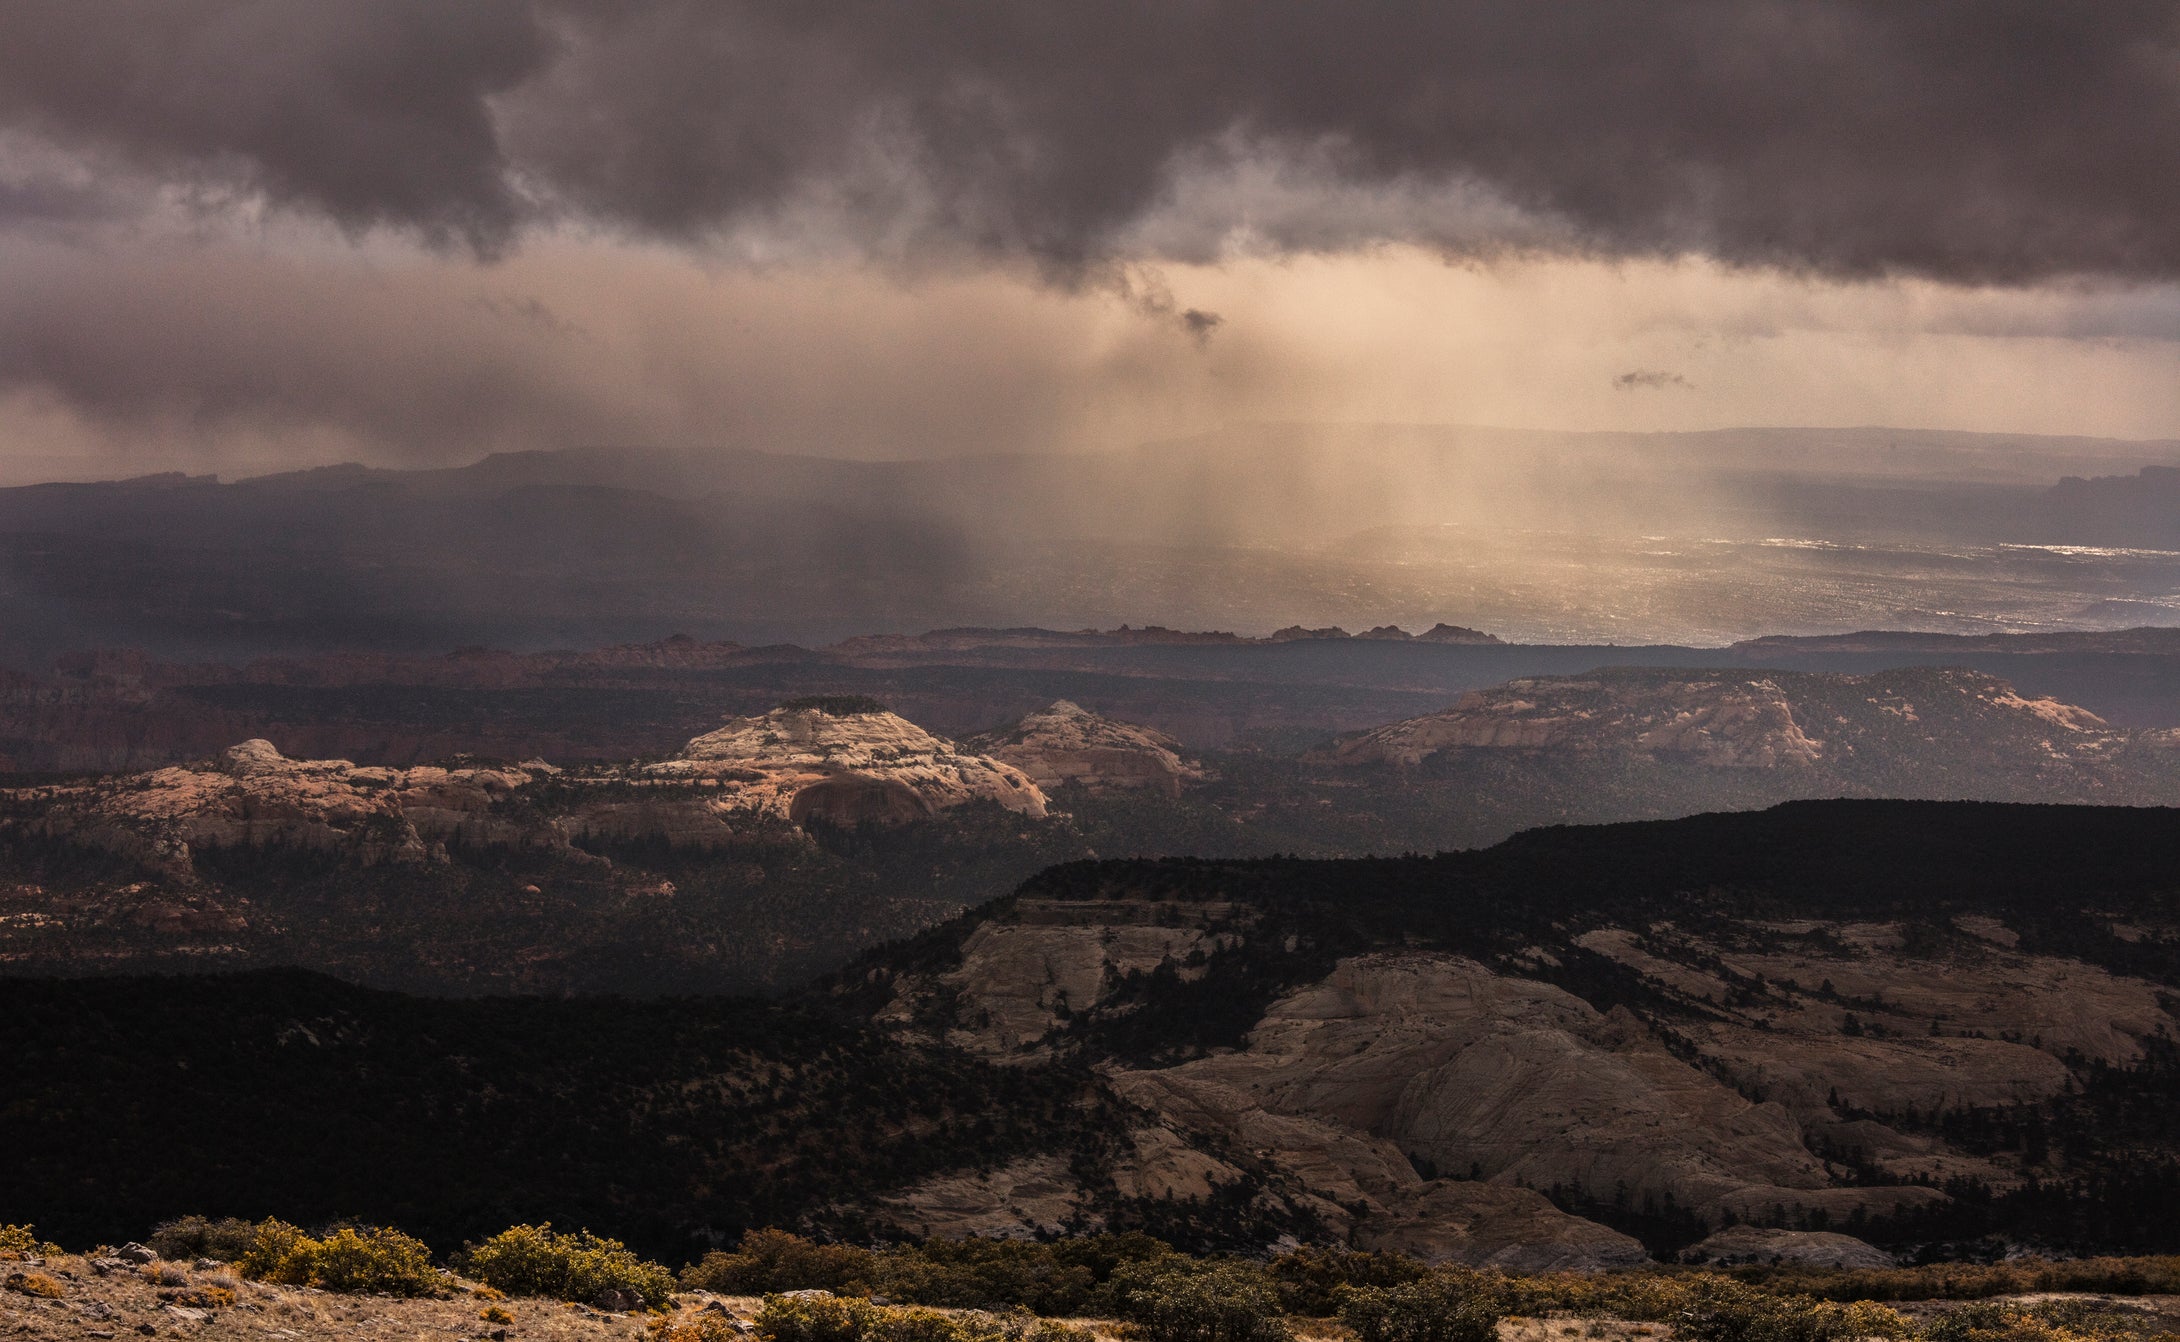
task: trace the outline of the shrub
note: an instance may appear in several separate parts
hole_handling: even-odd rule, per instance
[[[23,1294],[54,1299],[61,1298],[65,1293],[65,1288],[53,1278],[41,1273],[30,1273],[16,1272],[7,1275],[4,1281],[6,1288]]]
[[[816,1293],[769,1294],[755,1322],[757,1334],[765,1342],[865,1342],[879,1323],[880,1309],[863,1299]]]
[[[1323,1316],[1336,1313],[1351,1289],[1402,1286],[1422,1278],[1428,1270],[1416,1259],[1397,1253],[1304,1247],[1274,1259],[1267,1268],[1285,1309],[1292,1314]]]
[[[650,1342],[744,1342],[743,1335],[725,1315],[705,1310],[687,1318],[674,1318],[664,1315],[655,1315],[648,1326],[651,1334]]]
[[[1400,1286],[1349,1288],[1338,1315],[1360,1342],[1492,1342],[1503,1311],[1496,1293],[1480,1274],[1444,1270]]]
[[[58,1245],[37,1240],[30,1224],[16,1225],[0,1224],[0,1259],[54,1256],[62,1252]]]
[[[308,1286],[339,1292],[413,1296],[437,1294],[447,1286],[445,1276],[430,1264],[430,1250],[422,1242],[390,1228],[340,1228],[321,1241],[281,1221],[269,1220],[258,1225],[251,1247],[236,1265],[243,1275],[282,1284]]]
[[[255,1241],[256,1227],[241,1218],[212,1219],[193,1215],[167,1221],[155,1227],[146,1243],[164,1258],[179,1260],[207,1258],[233,1263],[247,1254]]]
[[[584,1229],[572,1235],[553,1232],[550,1224],[513,1227],[479,1244],[467,1246],[457,1261],[462,1271],[509,1295],[546,1297],[593,1303],[610,1292],[628,1292],[649,1308],[667,1304],[673,1288],[673,1277],[662,1265],[639,1258],[620,1241],[599,1237]]]
[[[800,1289],[823,1289],[845,1294],[882,1296],[903,1303],[956,1308],[1024,1308],[1040,1315],[1111,1314],[1116,1308],[1110,1282],[1115,1272],[1131,1264],[1180,1261],[1169,1245],[1141,1233],[1073,1237],[1049,1243],[988,1239],[936,1240],[873,1251],[842,1245],[819,1244],[789,1232],[768,1229],[749,1232],[733,1253],[713,1252],[681,1273],[686,1286],[729,1294],[765,1295]]]
[[[2157,1316],[2136,1310],[2116,1308],[2104,1301],[2076,1299],[2043,1301],[2028,1305],[2017,1302],[1982,1302],[1956,1306],[1928,1318],[1919,1334],[1925,1342],[2130,1342],[2156,1330]]]
[[[990,1239],[936,1240],[875,1254],[869,1281],[874,1292],[902,1302],[961,1308],[1019,1307],[1040,1315],[1111,1314],[1116,1306],[1109,1283],[1115,1272],[1127,1265],[1177,1259],[1171,1247],[1144,1234],[1082,1236],[1048,1243]]]
[[[231,1288],[213,1285],[202,1285],[181,1289],[166,1289],[158,1292],[158,1298],[163,1302],[197,1309],[220,1309],[232,1307],[236,1302],[236,1294]]]
[[[1290,1336],[1274,1285],[1261,1269],[1235,1262],[1188,1263],[1184,1265],[1143,1264],[1115,1276],[1120,1311],[1145,1342],[1288,1342]]]
[[[981,1333],[970,1323],[936,1309],[920,1306],[880,1308],[877,1318],[865,1335],[865,1342],[985,1342],[986,1337],[997,1335]]]
[[[498,1305],[488,1305],[480,1311],[478,1316],[481,1321],[498,1324],[511,1324],[514,1320],[514,1316],[508,1311]]]
[[[1808,1268],[1751,1266],[1733,1269],[1732,1275],[1776,1291],[1802,1293],[1839,1301],[1876,1300],[1972,1299],[2049,1292],[2088,1292],[2128,1295],[2180,1293],[2180,1255],[2127,1258],[2095,1258],[2053,1261],[2028,1259],[1996,1264],[1942,1263],[1900,1268],[1829,1271]]]
[[[854,1283],[868,1282],[876,1273],[876,1253],[850,1246],[818,1244],[800,1236],[774,1228],[747,1232],[733,1253],[711,1252],[682,1273],[682,1281],[691,1288],[738,1295],[767,1295],[798,1289],[842,1290]]]
[[[1846,1305],[1795,1295],[1771,1295],[1730,1279],[1706,1276],[1694,1279],[1687,1288],[1685,1303],[1676,1321],[1676,1335],[1692,1342],[1847,1342],[1870,1338],[1902,1339],[1914,1331],[1907,1320],[1887,1307],[1865,1301]]]
[[[1025,1310],[948,1312],[924,1306],[878,1306],[863,1298],[812,1291],[767,1296],[755,1325],[763,1342],[1088,1342],[1084,1331],[1040,1319]]]

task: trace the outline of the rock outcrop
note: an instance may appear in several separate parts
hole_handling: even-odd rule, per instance
[[[1022,770],[989,756],[969,752],[862,698],[842,697],[793,701],[760,716],[736,719],[692,740],[675,758],[643,767],[642,776],[664,781],[702,782],[718,786],[717,808],[767,813],[804,826],[820,822],[844,827],[905,824],[967,802],[984,800],[1034,818],[1048,813],[1045,793]]]
[[[1833,1232],[1805,1231],[1738,1225],[1714,1233],[1681,1253],[1684,1262],[1725,1266],[1754,1265],[1778,1265],[1826,1269],[1871,1269],[1897,1266],[1896,1257],[1858,1238]]]
[[[2118,754],[2131,738],[2085,710],[2052,699],[2024,697],[1995,677],[1963,670],[1911,668],[1861,677],[1812,673],[1685,671],[1617,668],[1574,677],[1528,677],[1466,694],[1446,710],[1348,736],[1331,746],[1324,758],[1335,764],[1413,767],[1445,751],[1465,749],[1591,756],[1617,753],[1688,762],[1713,769],[1816,770],[1854,762],[1878,768],[1891,756],[2002,758],[2011,764],[2095,763]]]
[[[1640,1244],[1568,1209],[1653,1206],[1710,1226],[1877,1220],[1944,1202],[1955,1177],[2004,1190],[2028,1176],[2016,1158],[1955,1149],[1914,1115],[2036,1106],[2068,1093],[2070,1076],[2095,1062],[2125,1067],[2176,1025],[2155,984],[2072,959],[2027,952],[2001,918],[1966,914],[1937,935],[1886,922],[1714,920],[1700,932],[1665,922],[1566,930],[1564,941],[1484,957],[1416,944],[1357,952],[1272,998],[1238,1043],[1189,1049],[1184,1028],[1146,1045],[1140,1016],[1220,978],[1221,965],[1262,964],[1272,926],[1260,904],[1214,894],[1194,901],[1098,886],[1068,898],[1028,892],[966,931],[954,962],[899,976],[879,1024],[1015,1064],[1084,1049],[1114,1095],[1144,1117],[1112,1178],[1128,1197],[1195,1199],[1245,1176],[1220,1153],[1248,1152],[1294,1211],[1353,1245],[1502,1268],[1612,1267],[1644,1259]],[[1704,1242],[1713,1259],[1864,1266],[1891,1260],[1847,1236],[1741,1231]],[[1561,983],[1610,982],[1618,1004],[1596,1005]],[[1138,1041],[1126,1052],[1101,1052],[1108,1027]],[[952,1183],[932,1195],[931,1214],[969,1190]]]
[[[1176,798],[1184,785],[1204,778],[1202,767],[1182,756],[1175,740],[1155,730],[1107,719],[1064,699],[1005,728],[970,740],[969,746],[1019,769],[1047,793],[1072,784],[1094,793],[1118,790],[1150,790]]]
[[[17,798],[43,807],[38,827],[127,857],[169,878],[187,880],[194,872],[194,851],[206,848],[269,847],[340,852],[366,863],[427,861],[444,854],[435,845],[457,837],[474,842],[562,848],[560,833],[548,826],[507,822],[494,815],[494,805],[550,767],[533,764],[515,768],[361,767],[344,760],[287,759],[270,741],[255,739],[230,747],[215,761],[86,783],[21,790]]]
[[[1709,766],[1764,768],[1813,765],[1823,756],[1823,742],[1808,736],[1779,685],[1767,677],[1737,682],[1711,678],[1654,678],[1645,682],[1537,678],[1512,681],[1490,690],[1470,692],[1445,711],[1375,729],[1339,742],[1331,753],[1335,763],[1413,766],[1443,751],[1459,747],[1595,753],[1609,748],[1685,756]]]

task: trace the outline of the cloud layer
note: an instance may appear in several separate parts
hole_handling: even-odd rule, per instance
[[[539,227],[579,226],[763,252],[817,243],[887,257],[1016,257],[1070,279],[1128,259],[1204,260],[1222,248],[1334,252],[1396,240],[1465,255],[1544,251],[1635,257],[1689,255],[1840,277],[1911,274],[1955,282],[2030,282],[2061,274],[2165,279],[2180,267],[2180,10],[2163,0],[1921,0],[1410,1],[1119,0],[1097,5],[920,0],[19,0],[0,8],[0,212],[22,226],[80,210],[181,207],[224,218],[269,208],[498,253]],[[101,196],[51,169],[55,157],[105,176]]]

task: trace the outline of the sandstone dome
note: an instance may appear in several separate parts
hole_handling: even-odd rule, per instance
[[[986,800],[1026,816],[1043,817],[1048,803],[1040,787],[1018,767],[974,752],[923,729],[867,698],[840,696],[793,700],[757,717],[736,718],[694,739],[674,758],[647,767],[647,774],[662,779],[710,780],[721,786],[723,808],[768,812],[803,826],[817,820],[836,825],[908,823],[967,802]]]
[[[1049,790],[1071,783],[1092,791],[1150,789],[1176,797],[1184,784],[1202,780],[1203,769],[1180,756],[1178,743],[1153,729],[1108,719],[1063,699],[1023,718],[1014,726],[973,739],[973,744],[995,758],[1019,768],[1040,787]]]

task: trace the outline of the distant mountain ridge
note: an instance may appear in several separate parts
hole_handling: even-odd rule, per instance
[[[0,613],[16,656],[116,644],[225,660],[273,652],[424,651],[491,642],[529,647],[650,640],[677,628],[710,640],[828,642],[877,628],[1160,622],[1294,627],[1503,626],[1513,611],[1541,620],[1569,601],[1580,627],[1612,628],[1581,538],[1614,538],[1610,569],[1650,563],[1640,537],[1806,537],[1845,542],[2100,543],[2103,492],[2077,508],[2061,475],[2171,465],[2178,445],[1840,429],[1648,435],[1257,425],[1124,453],[852,462],[733,449],[687,452],[629,448],[495,454],[468,465],[420,470],[341,465],[237,480],[185,475],[0,489]],[[1447,584],[1395,553],[1450,529],[1488,581]],[[1541,534],[1576,538],[1567,589],[1540,593],[1520,562]],[[1746,564],[1703,581],[1743,583]]]

